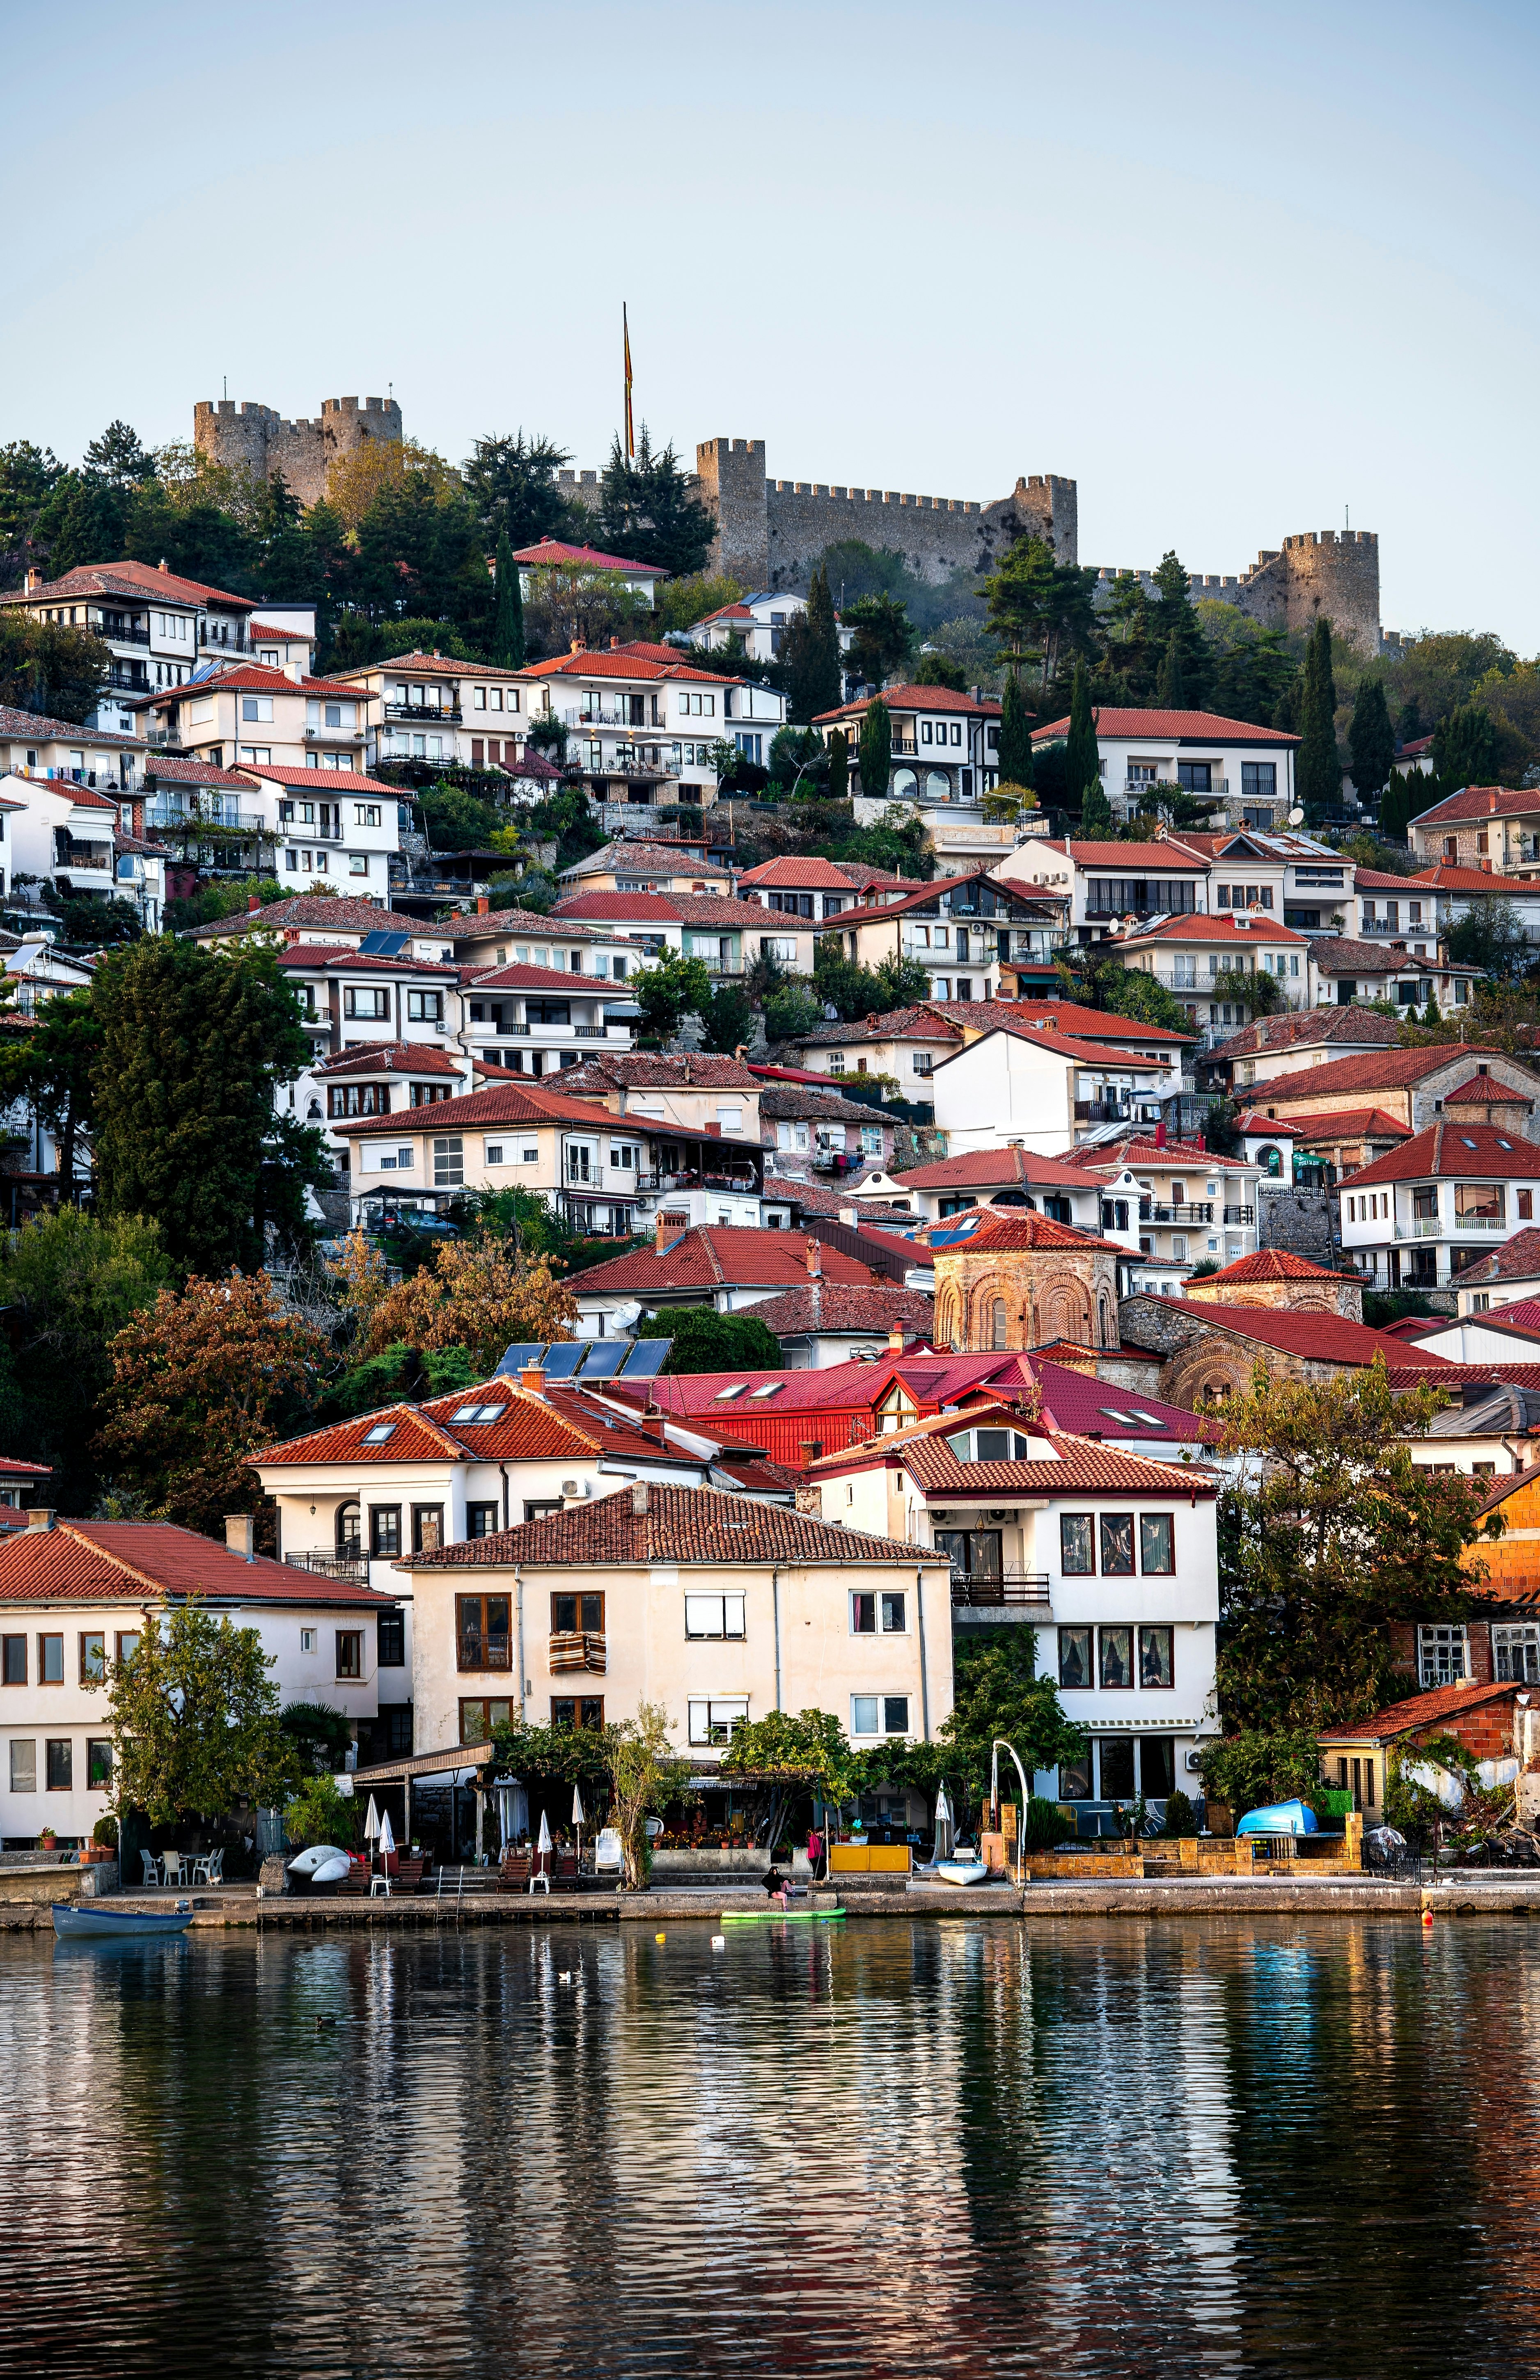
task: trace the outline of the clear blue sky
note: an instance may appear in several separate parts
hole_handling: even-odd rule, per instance
[[[27,435],[69,459],[115,415],[152,443],[189,434],[193,400],[222,392],[312,416],[325,395],[396,393],[410,432],[458,460],[475,435],[524,425],[600,464],[619,415],[621,299],[629,301],[638,414],[686,455],[709,434],[762,435],[771,474],[988,500],[1034,470],[1078,479],[1083,561],[1150,565],[1173,545],[1190,569],[1233,573],[1291,531],[1352,524],[1379,531],[1387,625],[1494,627],[1526,655],[1540,648],[1540,510],[1534,477],[1536,10],[1532,6],[1134,5],[783,5],[774,7],[471,5],[471,0],[219,10],[12,0],[5,14],[11,157],[0,440]]]

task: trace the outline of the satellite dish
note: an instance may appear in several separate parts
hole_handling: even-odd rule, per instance
[[[1304,822],[1305,814],[1304,808],[1300,807],[1296,807],[1288,812],[1287,822],[1291,827],[1297,827]]]

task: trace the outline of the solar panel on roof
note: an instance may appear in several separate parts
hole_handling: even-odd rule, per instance
[[[381,929],[370,932],[363,939],[359,946],[360,954],[396,957],[406,948],[408,938],[405,932]]]
[[[542,1357],[546,1342],[515,1342],[506,1349],[497,1367],[497,1375],[516,1375],[522,1368],[538,1361]]]
[[[672,1347],[672,1339],[657,1338],[637,1341],[619,1375],[622,1379],[654,1378],[660,1375]]]
[[[584,1381],[612,1378],[618,1373],[628,1351],[628,1342],[623,1340],[609,1340],[588,1344],[587,1358],[583,1366],[581,1377]]]
[[[547,1379],[569,1380],[576,1375],[587,1349],[586,1342],[578,1341],[552,1343],[547,1350],[544,1366]]]

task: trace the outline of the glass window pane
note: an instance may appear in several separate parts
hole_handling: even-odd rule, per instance
[[[46,1780],[48,1791],[72,1791],[72,1739],[47,1740],[46,1750]]]
[[[1087,1688],[1093,1683],[1092,1632],[1088,1625],[1059,1628],[1059,1682],[1061,1687]]]
[[[10,1789],[18,1792],[31,1792],[36,1791],[35,1740],[12,1739],[10,1745]]]
[[[1105,1689],[1124,1689],[1132,1686],[1132,1632],[1129,1626],[1101,1627],[1099,1632],[1100,1646],[1100,1684]]]
[[[1059,1774],[1060,1797],[1065,1800],[1090,1800],[1093,1796],[1092,1763],[1090,1748],[1088,1743],[1085,1753],[1076,1759],[1061,1763]]]
[[[1170,1688],[1173,1682],[1173,1631],[1169,1627],[1142,1627],[1139,1632],[1140,1652],[1140,1683],[1143,1688]]]
[[[1095,1566],[1092,1518],[1089,1514],[1062,1514],[1061,1520],[1061,1570],[1064,1575],[1094,1575]]]
[[[1104,1576],[1129,1575],[1134,1573],[1133,1519],[1132,1514],[1102,1514],[1101,1519],[1101,1569]]]
[[[39,1669],[40,1682],[46,1683],[64,1682],[64,1641],[62,1633],[47,1633],[40,1635],[39,1643],[40,1654]]]
[[[880,1598],[881,1633],[903,1633],[905,1626],[905,1597],[902,1594],[883,1594]]]
[[[856,1695],[852,1697],[851,1706],[852,1716],[851,1728],[853,1736],[874,1735],[878,1732],[878,1698],[874,1695]]]
[[[1148,1798],[1159,1798],[1170,1795],[1175,1788],[1175,1744],[1173,1737],[1152,1737],[1142,1740],[1140,1748],[1141,1791]]]
[[[851,1625],[853,1633],[876,1633],[876,1597],[871,1594],[855,1593],[851,1596]]]
[[[88,1786],[94,1789],[105,1790],[111,1787],[113,1774],[113,1748],[110,1740],[91,1739],[87,1743]]]
[[[1141,1570],[1146,1573],[1169,1574],[1174,1572],[1174,1521],[1170,1512],[1140,1515]]]
[[[1100,1791],[1102,1799],[1132,1798],[1135,1791],[1134,1773],[1134,1745],[1133,1738],[1102,1738],[1099,1744],[1100,1765]]]
[[[891,1734],[906,1732],[909,1725],[909,1698],[905,1695],[888,1695],[883,1698],[883,1724],[885,1732]]]

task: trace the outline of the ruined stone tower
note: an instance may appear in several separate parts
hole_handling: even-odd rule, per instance
[[[1371,656],[1382,650],[1377,533],[1370,531],[1324,531],[1286,536],[1280,549],[1260,551],[1256,563],[1237,576],[1189,576],[1193,600],[1215,600],[1231,603],[1262,626],[1306,635],[1323,614],[1331,621],[1334,636]],[[1102,567],[1093,599],[1099,604],[1109,601],[1117,579],[1133,577],[1153,589],[1153,575],[1148,569],[1128,570]]]
[[[730,572],[756,589],[804,588],[824,548],[846,538],[901,553],[916,575],[938,584],[956,569],[988,570],[1012,538],[1024,533],[1044,537],[1063,563],[1077,560],[1077,492],[1074,480],[1052,474],[1020,478],[1011,495],[986,504],[853,486],[767,480],[763,440],[718,437],[697,445],[697,491],[716,516],[719,527],[709,567]]]
[[[291,492],[307,507],[323,496],[330,463],[357,451],[370,440],[402,440],[402,409],[393,399],[347,397],[324,400],[320,419],[286,420],[263,404],[200,401],[194,407],[194,440],[198,450],[214,463],[242,468],[264,480],[281,471]]]

